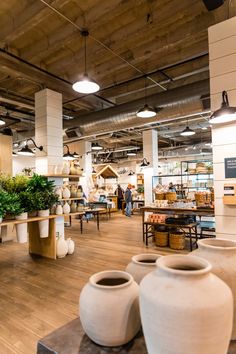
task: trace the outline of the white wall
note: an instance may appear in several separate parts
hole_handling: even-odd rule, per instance
[[[14,156],[12,160],[13,166],[12,171],[13,169],[13,176],[15,176],[17,174],[22,174],[22,170],[25,168],[34,168],[35,170],[35,157],[31,157],[21,156],[20,155],[16,157]]]
[[[236,106],[236,17],[234,17],[209,28],[209,47],[210,69],[210,79],[211,107],[212,111],[219,109],[222,101],[222,91],[226,90],[228,94],[229,102],[231,106]],[[231,206],[223,205],[222,197],[224,193],[224,183],[236,183],[236,179],[225,179],[224,166],[224,158],[231,157],[236,157],[236,123],[226,124],[228,125],[213,126],[212,131],[213,157],[214,177],[215,201],[216,229],[216,237],[222,237],[236,240],[236,206]]]

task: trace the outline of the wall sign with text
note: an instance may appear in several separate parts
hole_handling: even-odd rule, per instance
[[[236,157],[231,157],[233,158],[227,158],[223,159],[225,160],[225,178],[236,178]]]

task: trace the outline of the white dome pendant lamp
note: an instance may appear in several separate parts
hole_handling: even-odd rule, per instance
[[[87,73],[87,53],[86,40],[89,34],[89,33],[87,30],[83,30],[82,32],[81,30],[81,34],[84,38],[84,47],[85,55],[84,57],[85,61],[84,63],[85,67],[84,74],[79,80],[74,83],[72,87],[74,91],[81,93],[87,94],[94,93],[98,91],[99,91],[100,87],[93,79],[89,78],[88,74]]]
[[[147,96],[146,89],[147,91],[146,82],[146,76],[145,79],[145,102],[144,106],[139,109],[136,113],[136,116],[140,118],[148,118],[155,117],[157,113],[155,109],[149,106],[146,101],[147,101]]]

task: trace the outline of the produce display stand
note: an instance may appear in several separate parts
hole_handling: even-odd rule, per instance
[[[50,215],[46,217],[31,217],[27,219],[23,220],[4,220],[0,225],[2,232],[2,236],[5,233],[8,225],[15,225],[24,223],[28,223],[29,243],[29,253],[52,259],[56,259],[56,217],[64,217],[68,215],[72,216],[73,215],[81,215],[80,221],[82,224],[82,217],[84,214],[84,212],[78,212],[76,213],[65,214],[59,215]],[[38,221],[42,221],[44,220],[49,220],[49,236],[46,238],[40,238],[39,233]]]

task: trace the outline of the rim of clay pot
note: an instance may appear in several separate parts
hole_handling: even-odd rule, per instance
[[[128,273],[124,271],[114,270],[109,270],[107,271],[103,271],[93,274],[89,279],[90,284],[98,288],[105,289],[119,289],[127,286],[131,284],[134,280],[132,276]],[[112,279],[119,278],[123,278],[127,280],[128,281],[124,283],[119,285],[111,285],[113,286],[97,284],[97,282],[107,278],[114,278]]]
[[[159,254],[149,253],[142,253],[144,254],[139,254],[132,257],[132,261],[136,264],[140,265],[153,266],[153,264],[155,264],[156,260],[163,256]],[[139,262],[143,260],[154,260],[155,262],[151,263]]]
[[[210,272],[212,268],[211,264],[206,260],[200,257],[198,257],[190,255],[167,255],[169,256],[164,256],[158,259],[156,262],[158,268],[157,269],[167,272],[168,274],[179,275],[183,276],[202,275]]]
[[[236,250],[236,241],[227,239],[219,238],[212,238],[210,239],[206,239],[200,240],[198,241],[198,245],[200,248],[213,249],[216,251],[219,250],[219,251],[226,250]]]

